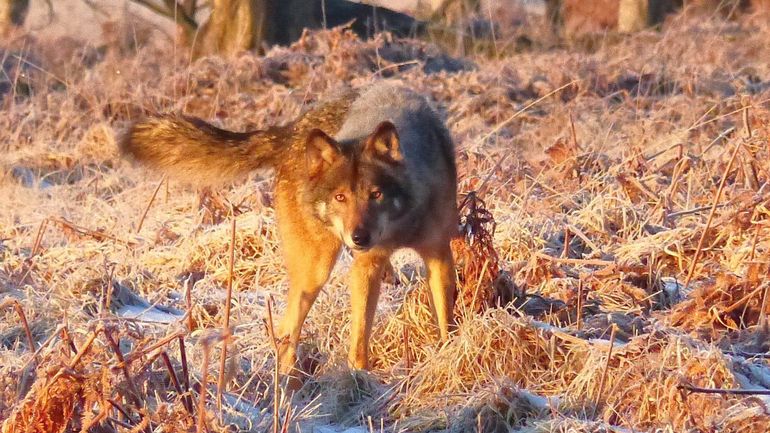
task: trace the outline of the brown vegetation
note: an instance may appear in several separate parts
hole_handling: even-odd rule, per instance
[[[189,63],[160,41],[125,57],[115,53],[87,65],[75,58],[57,74],[26,64],[47,40],[5,51],[23,73],[4,81],[0,133],[0,409],[3,433],[30,431],[223,431],[233,428],[255,431],[310,431],[355,426],[358,431],[512,431],[768,431],[768,345],[770,218],[770,69],[766,54],[770,41],[768,21],[713,15],[672,20],[662,30],[606,42],[592,54],[558,48],[498,58],[451,59],[429,44],[382,35],[365,42],[343,29],[313,32],[288,48],[274,48],[264,57],[244,53],[230,60],[210,57]],[[441,106],[456,142],[462,195],[476,191],[461,207],[465,241],[455,246],[461,295],[459,331],[442,346],[432,323],[424,275],[409,253],[394,259],[395,283],[383,290],[368,374],[347,368],[348,298],[343,270],[337,270],[308,317],[303,342],[304,367],[312,373],[292,405],[273,397],[274,345],[270,340],[273,309],[281,310],[285,287],[268,178],[258,175],[200,198],[194,189],[135,168],[119,159],[114,136],[132,119],[148,111],[184,111],[238,131],[286,122],[322,95],[348,83],[359,87],[384,76],[402,80]],[[225,305],[229,283],[234,291],[228,320]],[[224,364],[218,362],[223,340],[229,344]],[[221,405],[217,406],[217,382],[223,387]]]

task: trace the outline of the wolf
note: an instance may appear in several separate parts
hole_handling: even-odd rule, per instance
[[[353,257],[349,284],[351,292],[351,328],[348,360],[351,368],[369,369],[369,342],[383,275],[390,266],[389,257],[399,248],[411,248],[421,256],[426,266],[431,305],[442,341],[447,339],[454,325],[453,314],[456,285],[450,241],[456,235],[458,222],[456,201],[457,177],[453,141],[443,121],[426,99],[408,88],[388,82],[381,82],[360,90],[349,90],[318,104],[288,124],[250,132],[234,132],[221,129],[196,118],[173,114],[150,117],[133,124],[118,143],[123,154],[153,168],[196,183],[214,183],[242,176],[254,170],[271,167],[276,173],[275,201],[278,229],[289,280],[286,309],[276,335],[281,341],[278,357],[279,370],[284,376],[299,378],[297,347],[306,316],[328,278],[343,246],[351,250]]]

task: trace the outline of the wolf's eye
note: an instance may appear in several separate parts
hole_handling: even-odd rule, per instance
[[[334,196],[334,197],[336,201],[340,202],[344,202],[346,198],[344,194],[340,193],[339,193]]]
[[[370,192],[370,199],[376,200],[380,198],[382,196],[382,192],[378,190],[373,190],[375,191]]]

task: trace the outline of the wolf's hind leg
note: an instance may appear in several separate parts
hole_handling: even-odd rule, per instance
[[[449,239],[428,247],[419,249],[419,252],[425,263],[427,270],[429,287],[431,295],[431,303],[440,333],[441,339],[446,342],[450,331],[454,326],[454,319],[453,314],[456,292],[456,278]]]
[[[369,351],[369,341],[384,273],[388,269],[390,253],[377,250],[359,253],[355,256],[350,275],[351,305],[351,327],[350,344],[348,360],[351,367],[358,369],[369,369],[368,355]]]

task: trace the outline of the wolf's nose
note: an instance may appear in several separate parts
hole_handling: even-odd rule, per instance
[[[364,247],[368,246],[371,240],[371,236],[368,230],[360,228],[356,228],[353,232],[351,238],[355,245],[360,247]]]

